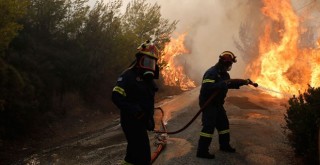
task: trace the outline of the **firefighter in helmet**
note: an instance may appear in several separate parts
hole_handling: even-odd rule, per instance
[[[155,126],[153,117],[154,111],[154,99],[155,93],[158,89],[155,84],[154,79],[157,79],[159,75],[159,70],[157,64],[157,49],[155,45],[148,40],[138,47],[138,51],[135,56],[136,58],[133,64],[121,74],[117,81],[112,93],[112,101],[120,110],[120,122],[127,141],[127,148],[126,155],[124,159],[124,164],[150,165],[151,156],[149,140],[147,131],[153,131]]]
[[[232,153],[236,151],[229,143],[230,139],[229,126],[229,122],[227,117],[226,112],[223,106],[225,97],[229,89],[239,89],[240,86],[249,84],[250,80],[236,79],[239,81],[230,81],[230,76],[228,72],[232,69],[232,64],[237,62],[236,57],[231,51],[225,51],[220,54],[218,63],[207,70],[203,76],[201,88],[199,98],[199,104],[201,108],[206,104],[206,107],[204,107],[202,115],[202,125],[203,127],[200,133],[200,137],[198,143],[197,153],[196,157],[212,159],[215,158],[215,155],[209,153],[209,147],[213,137],[214,129],[217,129],[219,136],[219,143],[221,151],[230,152]],[[214,99],[207,103],[206,102],[214,92],[218,92]]]

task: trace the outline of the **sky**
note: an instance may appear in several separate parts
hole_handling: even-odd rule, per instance
[[[204,72],[218,61],[219,54],[227,50],[232,52],[237,56],[238,62],[234,64],[232,69],[230,72],[231,78],[250,78],[248,77],[244,77],[246,55],[240,54],[234,43],[236,39],[238,41],[239,28],[242,23],[254,23],[253,27],[259,27],[259,18],[261,15],[260,9],[262,3],[257,0],[228,0],[224,1],[220,0],[151,0],[146,1],[152,4],[156,3],[161,6],[161,13],[163,18],[171,20],[178,20],[179,22],[173,36],[186,32],[186,46],[191,52],[191,54],[185,55],[184,62],[188,67],[188,76],[196,80],[201,79]],[[293,7],[298,8],[306,4],[308,0],[293,0]],[[127,4],[131,0],[123,0],[123,11]],[[96,0],[89,0],[92,4]],[[256,31],[251,31],[254,35],[259,29]],[[106,3],[111,0],[105,0]]]

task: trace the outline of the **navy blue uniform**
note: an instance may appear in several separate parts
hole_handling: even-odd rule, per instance
[[[154,111],[154,99],[155,93],[157,89],[153,80],[149,81],[146,81],[142,79],[137,69],[132,68],[125,71],[118,79],[116,85],[113,90],[112,95],[112,99],[114,103],[120,110],[120,117],[121,125],[127,140],[127,151],[125,161],[132,164],[142,165],[146,165],[150,164],[151,155],[150,148],[149,140],[147,130],[154,130],[154,121],[153,117]]]
[[[228,146],[230,141],[229,126],[229,122],[223,105],[225,101],[224,100],[227,94],[229,88],[239,89],[241,84],[228,82],[225,80],[230,80],[230,76],[228,72],[223,70],[219,68],[219,64],[213,66],[206,71],[203,77],[199,98],[199,104],[201,108],[204,105],[213,93],[218,92],[215,98],[209,102],[203,111],[202,116],[202,123],[203,127],[200,133],[200,137],[198,147],[198,152],[203,153],[208,153],[208,148],[211,142],[215,127],[218,131],[219,137],[219,142],[220,146]]]

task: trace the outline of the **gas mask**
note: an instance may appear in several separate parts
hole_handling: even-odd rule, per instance
[[[157,47],[149,40],[148,40],[142,44],[136,49],[140,51],[136,54],[137,64],[136,62],[136,67],[140,70],[140,74],[141,74],[143,79],[147,80],[158,79],[159,77],[159,65],[158,67],[157,62],[158,56],[157,58],[158,51]]]
[[[230,71],[232,68],[232,64],[237,62],[236,56],[231,52],[229,51],[225,51],[221,53],[219,57],[219,64],[220,64],[223,71]]]
[[[159,68],[157,64],[157,58],[141,53],[137,53],[137,59],[136,66],[139,70],[140,74],[144,80],[148,80],[157,79],[159,78]]]
[[[146,70],[155,71],[156,65],[156,59],[148,56],[147,55],[143,55],[140,59],[138,63],[139,67]]]
[[[230,71],[232,68],[232,63],[227,63],[229,64],[225,64],[225,69],[226,71]]]

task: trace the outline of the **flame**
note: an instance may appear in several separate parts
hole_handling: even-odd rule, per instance
[[[163,66],[163,68],[161,71],[164,80],[164,84],[170,86],[177,86],[181,88],[183,90],[187,90],[195,87],[196,86],[194,82],[187,77],[184,70],[184,66],[181,63],[181,61],[178,61],[178,56],[189,54],[189,51],[185,48],[184,43],[186,33],[179,35],[175,40],[175,38],[171,38],[170,42],[166,44],[163,52],[160,58],[160,62]]]
[[[308,84],[315,87],[320,85],[320,49],[310,48],[299,48],[300,33],[303,29],[299,23],[299,18],[293,10],[289,0],[263,0],[264,6],[261,10],[263,14],[269,18],[269,19],[265,26],[263,35],[259,39],[259,55],[251,64],[247,66],[246,70],[257,83],[262,85],[263,87],[278,91],[284,94],[298,94],[299,92],[303,92],[308,88]],[[280,94],[274,94],[272,95],[282,97]],[[315,44],[319,44],[317,40]]]

